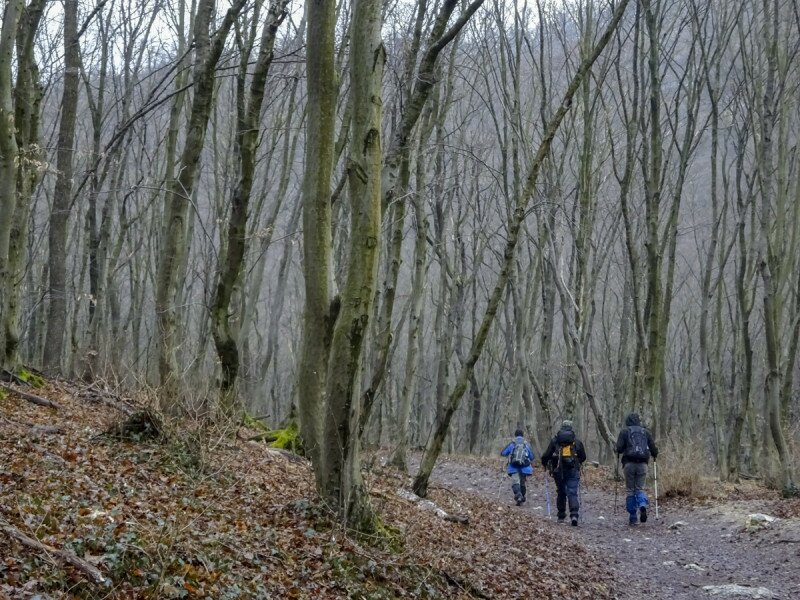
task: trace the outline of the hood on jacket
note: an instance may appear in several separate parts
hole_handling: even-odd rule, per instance
[[[625,425],[628,426],[641,426],[641,419],[638,413],[633,412],[629,414],[626,418]]]

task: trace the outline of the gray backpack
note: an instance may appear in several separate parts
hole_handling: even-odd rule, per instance
[[[523,442],[521,443],[515,441],[510,457],[510,464],[515,467],[522,468],[529,466],[531,463],[528,454],[527,444]]]

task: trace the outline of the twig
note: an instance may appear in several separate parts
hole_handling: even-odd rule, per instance
[[[445,521],[457,523],[464,525],[469,525],[469,517],[464,515],[449,514],[443,518]]]
[[[30,434],[61,434],[64,432],[60,427],[51,425],[35,425],[28,423],[15,421],[0,415],[0,421],[19,428],[28,428]]]
[[[44,544],[26,535],[13,526],[5,525],[1,529],[7,536],[18,541],[24,546],[45,554],[54,556],[74,567],[89,577],[96,583],[104,583],[107,581],[98,568],[90,564],[69,551],[64,550],[60,550]]]
[[[12,393],[25,400],[37,405],[55,409],[60,409],[59,405],[51,400],[21,391],[7,384],[0,382],[0,388],[4,389]]]

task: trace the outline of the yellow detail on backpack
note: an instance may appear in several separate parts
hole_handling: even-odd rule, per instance
[[[574,444],[566,444],[568,445],[561,446],[561,450],[560,454],[561,458],[573,458],[574,454],[573,448]]]

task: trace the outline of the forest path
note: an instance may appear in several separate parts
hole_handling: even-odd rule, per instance
[[[800,519],[782,519],[757,532],[742,531],[747,514],[766,512],[778,505],[773,501],[725,501],[714,505],[686,507],[661,504],[658,521],[652,506],[648,523],[629,528],[624,507],[624,488],[620,487],[616,510],[614,494],[582,481],[581,521],[578,527],[555,523],[555,491],[552,479],[548,478],[552,515],[548,521],[542,470],[538,467],[533,478],[529,479],[527,502],[520,508],[520,526],[525,527],[525,518],[559,529],[559,533],[583,544],[592,552],[606,557],[624,592],[618,596],[619,600],[691,600],[707,598],[773,598],[787,600],[800,599]],[[498,463],[497,470],[446,458],[434,469],[431,485],[471,492],[506,506],[513,505],[509,479]],[[732,584],[743,586],[749,595],[717,595],[702,588]],[[686,523],[671,529],[676,522]],[[754,593],[762,587],[762,596]]]

